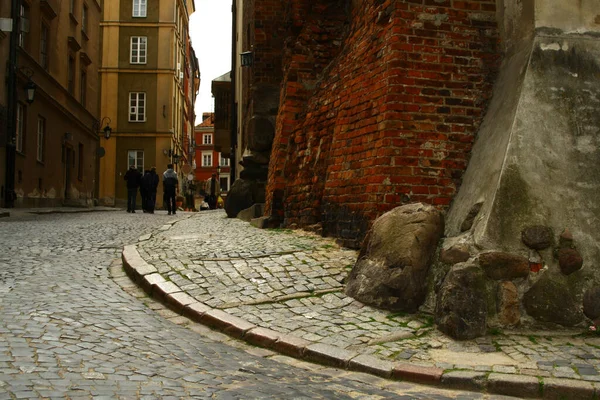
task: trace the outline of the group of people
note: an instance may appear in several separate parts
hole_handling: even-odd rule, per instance
[[[144,213],[154,213],[156,202],[156,196],[159,183],[159,178],[155,167],[145,171],[143,176],[139,171],[133,164],[125,174],[124,178],[127,183],[127,213],[135,213],[138,188],[142,198],[142,209]],[[178,177],[173,168],[173,164],[168,164],[167,169],[163,174],[163,201],[167,209],[169,215],[175,215],[177,210],[176,201],[176,196],[179,185]],[[216,209],[221,191],[220,183],[216,173],[212,173],[212,177],[205,182],[204,193],[205,201],[210,209]]]
[[[135,213],[138,188],[142,198],[142,209],[144,213],[154,213],[155,209],[157,189],[159,184],[159,178],[155,167],[145,171],[143,176],[139,171],[133,164],[125,174],[124,178],[127,183],[127,213]],[[168,164],[166,170],[163,174],[163,200],[167,208],[169,215],[176,214],[176,195],[178,187],[178,178],[172,164]]]

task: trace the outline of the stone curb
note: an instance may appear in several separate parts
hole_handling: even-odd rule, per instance
[[[586,381],[556,378],[539,378],[534,376],[479,372],[468,370],[459,370],[445,371],[440,368],[421,366],[414,364],[390,362],[323,343],[314,343],[301,338],[257,326],[237,317],[199,302],[171,282],[164,280],[155,267],[147,263],[139,254],[135,245],[124,246],[122,254],[123,266],[128,276],[147,293],[177,313],[199,323],[206,325],[250,344],[273,350],[285,355],[330,366],[379,376],[385,378],[437,386],[442,388],[474,391],[526,398],[561,399],[596,399],[600,394],[600,387]]]

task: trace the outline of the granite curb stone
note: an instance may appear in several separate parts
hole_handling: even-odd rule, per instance
[[[368,373],[382,377],[456,389],[474,390],[496,394],[532,398],[556,399],[563,398],[594,398],[596,391],[595,385],[589,382],[570,379],[550,378],[494,372],[490,373],[466,370],[454,370],[445,372],[441,368],[385,361],[369,355],[358,353],[323,343],[315,343],[302,338],[257,326],[243,319],[218,309],[212,308],[192,297],[172,282],[164,280],[155,267],[147,263],[140,255],[135,245],[124,246],[122,254],[122,261],[126,273],[151,296],[164,303],[176,312],[192,320],[203,324],[254,345],[270,349],[285,355],[345,369]]]
[[[597,394],[596,390],[592,384],[588,382],[553,378],[545,378],[543,381],[543,398],[546,399],[558,400],[563,399],[593,399],[597,398]]]
[[[359,355],[358,354],[341,348],[326,344],[320,343],[315,343],[306,347],[304,353],[304,357],[312,361],[341,368],[347,368],[348,365],[351,359]]]
[[[383,361],[375,357],[367,355],[359,355],[351,359],[349,363],[349,368],[355,371],[368,373],[386,378],[390,378],[391,376],[394,363],[387,361]]]

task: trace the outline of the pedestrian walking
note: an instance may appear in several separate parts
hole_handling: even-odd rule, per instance
[[[220,184],[216,173],[213,173],[211,178],[208,179],[205,183],[205,191],[207,194],[206,200],[209,205],[209,209],[216,209],[217,205],[218,197],[220,196],[221,192]]]
[[[178,189],[178,178],[176,173],[173,169],[173,164],[167,164],[167,170],[163,174],[163,201],[166,205],[168,211],[168,215],[175,215],[177,210],[176,205],[176,193]]]
[[[140,185],[141,179],[141,174],[134,165],[131,165],[128,171],[124,174],[124,179],[127,183],[127,213],[135,213],[137,192]]]
[[[148,192],[147,203],[146,209],[148,213],[154,213],[156,201],[156,197],[157,189],[159,182],[159,177],[156,172],[156,168],[152,167],[150,170],[148,175],[143,178],[149,182],[146,182]]]
[[[150,170],[145,170],[144,174],[141,179],[140,188],[140,192],[142,200],[142,209],[144,213],[148,213],[147,205],[148,207],[148,198],[150,186],[150,182],[148,178],[146,177],[150,175]]]

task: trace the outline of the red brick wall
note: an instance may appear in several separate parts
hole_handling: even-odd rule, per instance
[[[292,0],[286,18],[290,29],[283,60],[284,72],[275,141],[271,158],[267,196],[267,210],[282,216],[286,225],[295,224],[304,226],[321,223],[325,234],[338,237],[348,246],[357,247],[373,220],[382,213],[407,202],[424,202],[447,208],[458,188],[491,88],[498,64],[498,34],[495,16],[495,1],[411,0],[407,1],[375,0],[356,1],[354,7],[345,10],[345,1],[322,1]],[[282,201],[272,201],[276,192]]]

